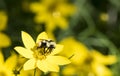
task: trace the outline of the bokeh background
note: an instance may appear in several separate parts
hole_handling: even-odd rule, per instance
[[[55,40],[56,42],[64,45],[65,47],[63,51],[60,54],[65,56],[69,58],[72,62],[72,63],[66,66],[61,66],[61,69],[59,73],[55,73],[51,72],[47,74],[42,74],[39,76],[93,76],[119,76],[120,66],[120,17],[119,19],[120,13],[120,1],[118,0],[0,0],[0,51],[2,52],[5,61],[11,56],[11,52],[14,51],[14,47],[18,45],[23,46],[23,44],[21,38],[21,31],[25,31],[28,33],[35,39],[40,32],[45,31],[47,32],[50,38]],[[24,75],[27,76],[32,76],[30,75]],[[18,55],[16,52],[15,53]],[[0,76],[2,75],[1,73]]]

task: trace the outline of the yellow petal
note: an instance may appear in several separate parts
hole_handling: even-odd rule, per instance
[[[30,10],[35,13],[38,12],[40,13],[46,10],[46,7],[44,5],[37,2],[33,2],[35,3],[31,3],[30,6]]]
[[[45,62],[43,61],[38,60],[37,62],[37,66],[40,70],[44,72],[48,72],[48,69]]]
[[[60,17],[56,19],[55,20],[56,24],[59,25],[60,28],[62,29],[66,29],[68,26],[68,22],[65,18],[61,17]]]
[[[60,4],[57,9],[58,10],[60,11],[62,15],[66,16],[74,14],[74,13],[76,9],[77,8],[73,5],[62,3],[64,4]]]
[[[71,61],[66,58],[61,56],[47,56],[47,61],[54,64],[61,65],[69,64],[70,62]]]
[[[3,33],[0,33],[0,47],[5,47],[10,46],[11,42],[8,36]]]
[[[93,72],[97,75],[95,76],[112,76],[112,71],[105,66],[97,63],[92,63],[92,68]]]
[[[23,70],[28,70],[35,69],[36,68],[35,63],[36,65],[36,61],[33,57],[33,59],[31,59],[27,61],[26,62],[23,67],[25,69]]]
[[[48,39],[48,36],[46,32],[43,32],[39,34],[37,38],[36,43],[37,43],[42,39]]]
[[[92,51],[92,56],[95,58],[93,59],[99,63],[106,64],[104,65],[109,65],[114,63],[118,61],[117,60],[116,56],[112,55],[106,55],[106,56],[101,54],[101,53],[95,50]]]
[[[46,30],[49,34],[49,32],[53,32],[53,31],[56,27],[55,21],[52,19],[50,18],[52,17],[48,18],[48,20],[46,20]]]
[[[37,66],[40,70],[44,72],[48,72],[48,69],[45,62],[43,61],[38,60],[37,62]]]
[[[42,60],[44,61],[38,61],[37,65],[39,69],[43,71],[44,72],[52,71],[57,72],[59,71],[59,67],[55,64],[50,63],[46,60]]]
[[[0,29],[1,31],[5,29],[6,27],[8,18],[5,12],[0,11]],[[1,37],[1,36],[0,35],[0,37]]]
[[[12,71],[15,67],[17,63],[17,55],[13,54],[5,61],[5,64],[4,64],[7,68],[8,69]]]
[[[31,50],[23,48],[23,47],[18,46],[14,48],[18,53],[26,58],[33,58],[33,52]]]
[[[14,76],[12,72],[12,70],[8,70],[4,65],[0,65],[0,76]]]
[[[24,44],[26,48],[30,49],[34,47],[35,43],[31,36],[27,33],[23,31],[22,32],[22,39]]]
[[[64,46],[59,44],[58,43],[53,51],[52,51],[50,55],[54,55],[60,53],[62,50]]]
[[[47,62],[46,61],[47,65],[49,71],[58,72],[59,70],[59,69],[58,65]]]
[[[35,22],[38,23],[42,23],[46,22],[47,19],[45,18],[47,17],[46,14],[47,13],[42,13],[42,15],[40,14],[36,14],[36,15],[34,19]]]
[[[104,62],[102,63],[104,64],[108,65],[107,64],[109,65],[113,64],[117,62],[117,57],[113,55],[110,55],[106,56],[106,58]]]
[[[4,63],[4,59],[1,49],[0,52],[0,65]]]
[[[56,0],[43,0],[42,3],[47,6],[50,7],[48,6],[53,5],[54,2],[55,4]]]
[[[34,19],[35,22],[39,24],[40,23],[47,23],[49,18],[48,16],[50,16],[45,12],[47,11],[42,11],[41,13],[37,13]],[[47,26],[46,25],[46,27],[47,27]]]

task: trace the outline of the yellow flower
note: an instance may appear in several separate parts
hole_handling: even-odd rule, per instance
[[[84,44],[77,41],[72,37],[68,37],[70,38],[66,38],[61,41],[61,42],[59,43],[64,45],[64,50],[63,50],[64,52],[59,53],[67,57],[69,57],[73,55],[73,57],[71,59],[72,63],[68,66],[64,68],[62,72],[64,76],[65,75],[66,76],[66,75],[70,76],[71,75],[86,76],[112,76],[112,74],[111,70],[107,67],[106,66],[106,65],[110,65],[115,63],[116,62],[117,62],[116,56],[112,55],[108,55],[106,56],[95,50],[91,50],[91,52]]]
[[[79,71],[79,73],[82,71],[78,70],[78,68],[77,67],[72,65],[69,65],[63,69],[62,72],[63,76],[78,76],[79,74],[78,75],[77,70]]]
[[[5,47],[6,47],[10,46],[11,42],[8,36],[1,32],[0,33],[0,48]]]
[[[91,63],[91,67],[92,73],[90,73],[96,76],[113,76],[112,73],[112,71],[104,65],[94,62]]]
[[[62,74],[66,76],[71,76],[75,75],[80,76],[113,76],[112,71],[107,67],[106,66],[106,65],[110,65],[115,63],[117,61],[115,56],[114,55],[110,55],[106,56],[102,55],[102,54],[95,50],[91,51],[88,51],[89,55],[88,56],[84,61],[86,61],[82,64],[77,65],[73,63],[72,63],[64,68],[62,71]]]
[[[73,57],[71,59],[72,63],[80,65],[84,63],[84,62],[88,56],[88,50],[86,46],[82,43],[79,42],[72,37],[67,37],[69,38],[66,38],[61,41],[60,40],[60,44],[63,44],[64,46],[63,52],[64,50],[64,52],[59,53],[63,55],[65,55],[63,56],[69,57],[73,55]]]
[[[31,3],[30,6],[30,10],[35,13],[36,13],[35,19],[34,19],[36,23],[45,23],[46,25],[46,31],[50,31],[49,32],[53,31],[56,27],[61,27],[59,28],[63,29],[67,28],[68,24],[68,21],[66,17],[70,16],[71,15],[75,12],[75,6],[71,4],[67,3],[67,0],[41,0],[43,1]]]
[[[22,31],[22,39],[25,46],[25,48],[20,46],[15,47],[14,49],[20,54],[26,58],[28,58],[28,61],[25,62],[24,67],[23,65],[24,70],[28,70],[38,68],[44,72],[53,71],[58,72],[59,70],[59,69],[58,65],[62,65],[69,64],[70,62],[67,58],[60,56],[56,56],[56,54],[58,54],[61,50],[62,52],[63,46],[64,45],[56,44],[55,43],[53,40],[49,39],[46,33],[44,32],[40,33],[37,38],[36,40],[36,44],[34,41],[31,36],[27,33]]]
[[[15,68],[16,64],[17,56],[14,54],[13,54],[5,61],[4,62],[4,58],[1,51],[0,52],[0,76],[14,76],[13,69]]]
[[[116,56],[112,55],[106,55],[108,56],[103,55],[97,51],[96,50],[92,50],[91,52],[92,56],[94,59],[94,61],[104,65],[109,65],[113,64],[117,62]]]
[[[116,63],[117,61],[116,56],[112,55],[105,56],[98,52],[99,51],[93,50],[91,52],[92,59],[91,63],[91,67],[93,71],[95,74],[95,75],[100,76],[112,76],[112,73],[110,69],[106,67],[106,65],[110,65]]]
[[[101,13],[100,16],[101,21],[107,22],[109,19],[109,14],[107,13]]]
[[[5,30],[7,22],[7,16],[5,12],[1,11],[0,12],[0,48],[9,46],[11,43],[10,39],[9,38],[6,34],[2,33],[3,30]]]

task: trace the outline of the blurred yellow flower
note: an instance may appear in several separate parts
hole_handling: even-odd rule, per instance
[[[101,13],[100,15],[100,19],[105,22],[109,20],[109,16],[108,13]]]
[[[11,43],[11,42],[8,36],[1,31],[5,30],[7,22],[7,16],[5,12],[1,11],[0,12],[0,48],[9,46]]]
[[[64,50],[64,52],[59,53],[67,57],[69,57],[73,55],[73,57],[71,59],[72,63],[77,64],[79,65],[84,63],[84,62],[88,56],[88,50],[86,46],[82,43],[79,42],[72,37],[67,37],[69,38],[66,38],[61,41],[60,40],[60,44],[63,44],[64,46],[63,52]]]
[[[16,64],[17,56],[14,54],[12,54],[5,62],[4,59],[2,52],[0,50],[0,76],[14,76],[13,69],[15,68]]]
[[[70,62],[67,58],[60,56],[56,56],[54,55],[58,54],[61,50],[62,52],[63,46],[64,45],[56,44],[55,43],[53,40],[49,39],[48,38],[47,33],[43,32],[39,34],[37,38],[36,43],[34,41],[31,36],[27,33],[22,31],[22,39],[25,46],[25,48],[20,46],[15,47],[14,49],[20,54],[26,58],[28,58],[28,61],[25,62],[24,67],[23,65],[24,70],[28,70],[38,68],[44,72],[53,71],[58,72],[59,70],[59,69],[58,65],[62,65],[69,64]]]
[[[96,50],[92,50],[91,53],[92,58],[93,58],[91,63],[91,67],[93,71],[96,76],[112,76],[112,72],[108,67],[107,69],[106,65],[110,65],[116,63],[117,61],[116,56],[112,55],[105,56],[103,55],[97,51]]]
[[[43,1],[35,2],[30,4],[30,10],[35,13],[36,13],[36,15],[34,19],[36,23],[45,23],[46,25],[46,31],[49,31],[50,32],[54,30],[57,26],[61,28],[62,29],[63,29],[67,28],[68,24],[68,21],[66,17],[70,16],[71,15],[75,12],[75,6],[67,2],[67,0],[41,0]]]
[[[110,65],[117,62],[117,60],[116,56],[112,55],[106,55],[108,56],[103,55],[99,52],[96,50],[92,50],[91,52],[92,54],[93,59],[94,57],[95,62],[97,62],[104,65]]]
[[[73,75],[82,76],[113,76],[112,71],[106,66],[109,65],[113,64],[117,61],[115,56],[110,56],[112,55],[105,56],[98,52],[99,51],[94,50],[92,51],[90,51],[88,56],[89,57],[84,60],[85,62],[82,64],[77,65],[73,63],[72,63],[64,68],[62,71],[62,74],[66,76],[75,76]]]
[[[93,74],[95,76],[113,76],[112,73],[112,71],[104,65],[100,64],[95,62],[96,63],[92,62],[91,65],[92,70],[91,68],[92,72],[91,74]]]
[[[108,55],[106,56],[95,50],[90,50],[83,44],[79,42],[72,37],[69,37],[64,39],[59,43],[64,45],[64,52],[59,53],[67,57],[69,57],[73,55],[72,59],[71,57],[71,61],[72,61],[70,65],[66,66],[62,71],[63,75],[68,76],[75,76],[73,75],[82,76],[112,76],[112,71],[108,68],[105,66],[113,64],[117,62],[116,56],[112,55]]]
[[[1,32],[0,33],[0,48],[6,47],[10,46],[11,42],[9,37],[8,36]]]
[[[81,75],[77,73],[80,73],[82,71],[77,69],[79,68],[77,68],[77,67],[72,65],[69,65],[63,69],[62,72],[63,76],[76,76]],[[79,72],[76,71],[78,70]]]

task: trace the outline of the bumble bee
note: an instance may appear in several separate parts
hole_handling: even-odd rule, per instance
[[[43,48],[45,53],[47,52],[51,53],[54,48],[55,50],[56,44],[53,40],[49,40],[43,39],[38,43],[38,47],[36,48]]]
[[[50,53],[51,53],[51,52],[54,48],[55,50],[56,44],[53,40],[48,40],[48,45],[47,46]]]

